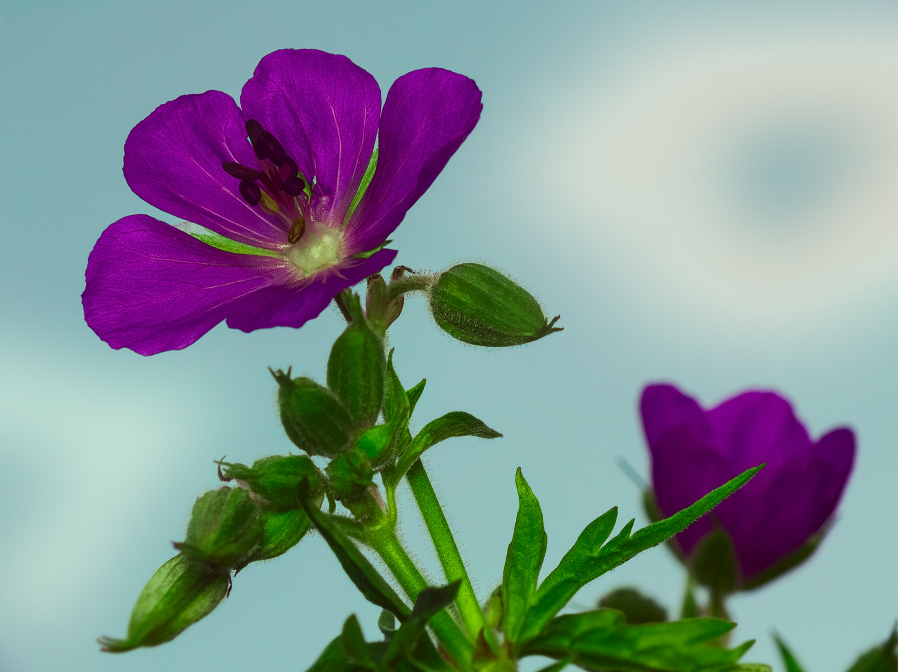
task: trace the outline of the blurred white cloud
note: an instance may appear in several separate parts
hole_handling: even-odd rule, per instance
[[[898,275],[898,43],[873,28],[860,30],[855,26],[768,34],[717,30],[633,49],[614,66],[624,74],[611,83],[597,71],[595,88],[586,85],[587,76],[571,78],[571,88],[540,108],[539,114],[563,120],[546,146],[552,215],[573,222],[585,248],[601,246],[625,257],[629,272],[640,275],[669,302],[714,314],[717,320],[764,328],[773,322],[806,326],[855,303],[897,294]]]

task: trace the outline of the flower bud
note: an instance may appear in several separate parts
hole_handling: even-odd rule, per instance
[[[252,556],[262,543],[264,523],[259,505],[251,499],[250,493],[240,487],[235,489],[225,486],[217,490],[207,492],[196,501],[188,527],[185,542],[175,542],[175,547],[191,559],[213,571],[226,572]]]
[[[391,300],[389,294],[389,290],[386,283],[380,274],[375,274],[367,278],[366,305],[366,313],[369,324],[378,333],[383,336],[391,325],[400,315],[404,306],[404,299],[401,295]],[[402,273],[396,271],[405,268],[400,266],[393,273],[393,277],[401,277]]]
[[[103,637],[99,639],[103,651],[117,653],[128,651],[140,647],[155,646],[172,640],[186,628],[209,614],[224,598],[228,589],[228,578],[226,574],[211,572],[205,568],[192,562],[185,556],[180,554],[168,561],[155,572],[140,594],[133,609],[128,627],[127,639],[123,640]]]
[[[304,455],[290,455],[288,456],[272,456],[256,460],[251,467],[236,463],[220,463],[226,468],[221,475],[224,480],[237,479],[246,483],[252,491],[277,507],[295,509],[301,509],[298,493],[299,482],[305,478],[309,479],[313,498],[321,493],[323,487],[321,474],[310,458]]]
[[[471,262],[455,266],[442,274],[430,290],[429,299],[432,314],[438,326],[455,338],[467,343],[488,347],[506,347],[530,342],[562,329],[553,327],[558,318],[548,321],[534,297],[507,277],[488,267]]]
[[[366,489],[374,484],[373,480],[374,470],[368,458],[358,451],[353,450],[336,458],[325,468],[330,480],[330,485],[333,496],[345,502],[358,500]]]
[[[259,548],[247,562],[252,562],[271,559],[281,555],[299,543],[311,527],[311,521],[303,509],[291,509],[285,510],[272,506],[266,506],[262,513],[264,527],[263,542]],[[323,495],[318,495],[319,505]]]
[[[371,328],[362,312],[359,296],[353,293],[346,293],[346,306],[353,321],[333,344],[327,367],[327,383],[329,388],[343,404],[356,427],[370,427],[375,424],[380,413],[384,398],[386,364],[382,340]]]
[[[723,528],[717,528],[702,538],[693,549],[691,563],[691,573],[695,580],[700,584],[706,587],[715,595],[725,596],[733,593],[742,582],[732,538]]]
[[[639,590],[629,587],[620,587],[601,597],[598,607],[621,611],[624,615],[627,623],[631,625],[666,622],[668,618],[666,609],[654,600],[642,594]]]
[[[272,373],[280,387],[278,397],[282,423],[288,436],[294,444],[310,455],[320,455],[333,458],[348,449],[353,425],[351,417],[340,401],[330,391],[308,378],[303,377],[291,379],[289,370],[285,373],[280,370]]]

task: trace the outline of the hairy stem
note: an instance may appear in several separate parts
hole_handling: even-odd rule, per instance
[[[484,625],[484,616],[475,594],[463,561],[449,525],[423,464],[419,458],[412,466],[406,474],[411,489],[425,522],[447,579],[450,583],[459,580],[461,584],[456,600],[460,614],[471,636],[476,637]]]
[[[389,298],[391,301],[408,292],[427,290],[436,283],[437,277],[433,275],[421,274],[410,274],[391,280],[388,286]]]
[[[383,560],[410,599],[414,601],[418,595],[428,584],[397,538],[394,530],[390,529],[378,534],[369,536],[367,541]],[[473,645],[449,613],[443,609],[429,621],[429,625],[437,637],[461,669],[466,670],[470,669]]]

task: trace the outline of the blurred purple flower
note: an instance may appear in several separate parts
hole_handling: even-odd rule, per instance
[[[855,435],[849,428],[836,428],[813,442],[786,399],[772,392],[748,391],[705,411],[695,400],[669,385],[650,385],[643,391],[640,408],[651,458],[652,480],[657,506],[665,516],[672,515],[747,469],[766,462],[767,466],[750,483],[719,505],[710,515],[701,519],[675,537],[680,549],[689,558],[700,540],[714,529],[715,519],[731,537],[743,584],[748,584],[803,547],[830,521],[852,470],[855,453]]]
[[[132,130],[125,144],[124,176],[131,189],[147,203],[186,221],[176,228],[144,214],[119,219],[102,233],[89,258],[82,300],[87,324],[114,349],[126,347],[144,355],[185,348],[226,318],[229,327],[249,331],[277,326],[298,327],[320,314],[338,292],[381,270],[395,259],[396,251],[380,249],[411,207],[427,189],[478,122],[482,95],[472,79],[436,67],[410,72],[393,82],[382,111],[380,88],[372,76],[345,57],[312,50],[281,50],[264,57],[241,92],[240,109],[231,97],[218,91],[183,96],[159,107]],[[366,172],[377,139],[379,147],[373,177]],[[371,181],[360,201],[354,200],[365,177]]]

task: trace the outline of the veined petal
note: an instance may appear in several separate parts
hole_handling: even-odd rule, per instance
[[[131,189],[146,202],[177,217],[205,227],[223,236],[254,246],[267,247],[286,241],[286,227],[279,219],[265,214],[260,208],[251,206],[239,195],[239,180],[225,173],[222,162],[230,161],[253,167],[258,163],[247,138],[243,115],[231,97],[219,91],[208,91],[202,94],[185,95],[160,106],[132,130],[125,144],[124,175]]]
[[[347,259],[341,264],[313,276],[291,288],[273,285],[245,298],[229,309],[227,323],[229,327],[248,332],[258,329],[280,326],[299,327],[319,315],[339,292],[358,283],[370,275],[380,271],[395,259],[397,251],[384,249],[365,259]]]
[[[431,185],[451,157],[474,128],[482,110],[481,93],[472,79],[447,70],[431,68],[410,72],[395,81],[387,96],[380,122],[378,165],[370,186],[348,223],[346,243],[353,253],[376,247],[401,223],[407,211]]]
[[[281,287],[289,280],[291,272],[284,261],[268,257],[226,252],[207,245],[178,229],[146,215],[133,215],[116,221],[103,232],[90,255],[86,272],[86,286],[82,298],[86,321],[99,337],[116,350],[125,347],[143,355],[182,349],[190,345],[227,317],[236,302],[261,290],[275,286]]]
[[[284,49],[265,56],[242,91],[241,102],[246,118],[256,120],[277,138],[308,180],[317,179],[313,195],[313,217],[315,221],[342,222],[359,185],[372,153],[378,129],[381,101],[380,88],[373,77],[346,57],[313,50]]]

